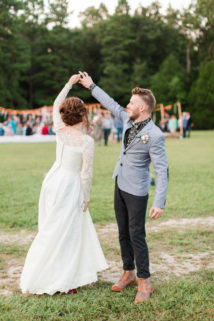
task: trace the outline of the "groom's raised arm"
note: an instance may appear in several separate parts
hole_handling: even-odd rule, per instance
[[[80,72],[81,76],[81,78],[80,83],[85,87],[91,90],[92,96],[97,100],[107,109],[116,117],[121,121],[123,122],[128,118],[128,114],[124,109],[124,108],[120,106],[117,102],[106,93],[98,86],[94,84],[92,79],[85,71],[84,73]]]
[[[97,100],[117,118],[120,119],[121,122],[124,122],[128,117],[128,115],[124,108],[120,106],[117,102],[106,93],[98,86],[96,85],[91,91],[93,97]]]

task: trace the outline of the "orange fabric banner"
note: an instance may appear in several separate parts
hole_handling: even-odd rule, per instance
[[[29,110],[30,109],[25,110],[21,110],[6,108],[0,107],[0,112],[3,112],[7,114],[11,114],[15,115],[20,114],[41,114],[41,113],[44,108],[49,111],[52,111],[53,107],[54,106],[44,106],[42,107],[33,109]],[[90,110],[89,111],[95,108],[101,107],[101,104],[97,103],[95,104],[85,104],[86,108]]]

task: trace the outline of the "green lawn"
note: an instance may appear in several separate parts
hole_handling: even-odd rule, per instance
[[[169,139],[166,142],[166,146],[169,163],[170,175],[169,186],[165,211],[163,219],[200,216],[208,216],[214,213],[213,189],[214,175],[213,167],[214,161],[214,131],[199,131],[193,133],[191,139],[185,139],[181,140]],[[55,157],[55,143],[26,144],[0,144],[0,151],[1,156],[0,169],[1,176],[0,185],[0,208],[1,212],[0,221],[0,225],[14,227],[23,227],[31,229],[35,229],[37,224],[37,207],[41,184],[45,174],[49,169],[54,161]],[[114,220],[113,201],[113,196],[114,182],[111,178],[115,164],[119,155],[120,146],[115,143],[107,147],[96,147],[94,167],[94,175],[91,193],[90,212],[95,222],[108,222]],[[151,187],[150,191],[149,208],[153,199],[155,187]]]
[[[189,321],[199,321],[203,320],[209,321],[213,320],[213,301],[214,297],[213,292],[214,288],[213,283],[214,281],[213,274],[204,272],[199,275],[194,275],[185,279],[172,279],[170,283],[158,281],[156,283],[157,291],[153,294],[152,301],[143,303],[145,305],[134,306],[132,302],[137,288],[126,289],[123,293],[112,293],[108,290],[109,286],[107,283],[98,283],[81,289],[77,295],[70,296],[66,295],[56,295],[52,297],[45,296],[39,297],[31,296],[27,298],[17,295],[10,298],[3,298],[0,303],[0,308],[3,313],[1,320],[29,321],[33,320],[68,321],[72,320],[79,321],[93,321],[97,320],[108,321],[118,320],[129,321],[172,321],[176,320]]]
[[[24,297],[17,288],[12,296],[0,296],[0,320],[9,321],[33,320],[63,321],[67,320],[82,321],[110,321],[116,320],[163,321],[180,320],[187,321],[214,320],[214,274],[212,269],[206,269],[206,265],[199,271],[178,277],[162,278],[158,273],[153,276],[155,291],[151,300],[143,305],[135,307],[133,304],[136,288],[127,289],[122,293],[111,293],[109,289],[110,283],[100,282],[80,289],[77,295],[56,295],[52,297],[46,296],[32,296]],[[166,146],[170,172],[170,180],[164,217],[158,222],[173,219],[214,216],[214,189],[213,185],[214,179],[214,131],[194,131],[190,139],[177,140],[173,139],[166,140]],[[0,231],[7,231],[11,233],[22,230],[36,231],[37,225],[37,207],[42,180],[54,161],[55,157],[55,143],[33,144],[0,144],[1,161],[0,166]],[[114,182],[111,178],[120,150],[120,145],[112,144],[107,147],[97,147],[95,153],[94,174],[91,192],[90,211],[94,222],[103,225],[114,222],[113,198]],[[213,232],[210,226],[202,229],[198,226],[187,231],[162,231],[148,234],[148,242],[151,252],[158,248],[173,255],[211,251],[214,241]],[[15,244],[8,244],[0,243],[0,273],[9,258],[23,258],[28,250],[25,246],[21,247]],[[106,256],[110,252],[118,256],[118,250],[105,245],[104,249]],[[151,187],[150,192],[149,207],[151,206],[154,194],[155,188]],[[147,221],[151,223],[149,217]]]

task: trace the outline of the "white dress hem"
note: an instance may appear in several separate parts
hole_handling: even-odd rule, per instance
[[[40,295],[44,294],[53,295],[58,292],[64,293],[68,293],[69,290],[74,289],[97,282],[98,279],[97,274],[97,273],[107,269],[108,267],[108,265],[106,265],[97,270],[97,272],[96,273],[92,273],[84,278],[80,277],[76,283],[72,283],[71,285],[65,287],[54,289],[46,290],[48,289],[43,290],[39,290],[35,289],[30,290],[22,289],[22,293],[25,294],[33,294]]]

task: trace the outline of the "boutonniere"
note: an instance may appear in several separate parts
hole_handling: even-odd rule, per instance
[[[140,136],[141,141],[145,144],[149,141],[149,136],[146,134],[144,134]]]

